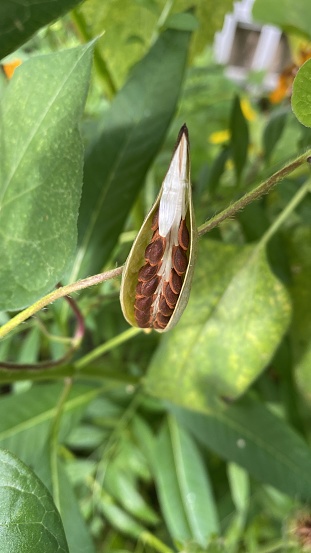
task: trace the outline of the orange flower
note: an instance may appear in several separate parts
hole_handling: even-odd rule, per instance
[[[7,79],[11,79],[13,75],[15,70],[22,62],[22,60],[17,58],[17,59],[2,64],[2,68]]]
[[[293,81],[296,75],[300,66],[306,61],[311,58],[311,48],[306,46],[300,48],[296,56],[295,57],[297,62],[293,62],[285,68],[279,76],[277,85],[275,89],[270,93],[269,98],[270,102],[274,104],[279,103],[285,98],[291,97]]]

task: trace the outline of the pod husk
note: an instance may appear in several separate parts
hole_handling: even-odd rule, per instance
[[[152,207],[146,217],[133,244],[124,267],[121,284],[120,295],[120,301],[123,314],[126,320],[134,327],[139,327],[135,318],[134,305],[135,301],[139,270],[145,263],[145,250],[151,240],[153,232],[151,228],[154,215],[158,208],[163,190],[163,183],[160,191]],[[186,221],[190,236],[188,264],[183,283],[174,311],[167,326],[163,329],[152,329],[159,333],[166,332],[172,329],[178,322],[187,304],[190,294],[196,256],[198,236],[195,220],[190,179],[190,163],[188,156],[189,176],[188,184],[186,192],[188,207],[186,215]],[[145,329],[145,331],[150,331],[151,329]]]

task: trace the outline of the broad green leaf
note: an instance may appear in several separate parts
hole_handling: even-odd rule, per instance
[[[62,390],[62,385],[57,384],[51,385],[35,385],[28,391],[0,398],[0,446],[9,449],[27,463],[32,464],[43,448],[49,436],[50,426],[55,417],[57,406]],[[60,436],[62,440],[78,421],[83,410],[87,405],[99,392],[97,388],[83,385],[75,384],[65,404]]]
[[[290,315],[290,303],[286,290],[272,272],[267,262],[265,252],[260,248],[240,248],[210,241],[201,242],[189,304],[178,325],[163,338],[152,359],[145,381],[146,387],[149,393],[181,405],[205,411],[222,397],[233,399],[242,395],[268,364],[288,327]]]
[[[69,553],[67,544],[60,516],[47,489],[33,472],[16,457],[7,451],[0,450],[0,533],[1,553],[50,553]]]
[[[21,44],[27,40],[41,27],[51,22],[61,16],[81,2],[81,0],[23,0],[23,2],[16,2],[12,0],[1,0],[0,7],[0,59],[14,50]]]
[[[272,114],[264,130],[263,139],[264,154],[266,161],[270,160],[274,149],[282,135],[285,126],[288,113],[288,109],[281,109],[272,113]]]
[[[231,112],[230,127],[231,134],[230,147],[234,164],[237,179],[239,180],[247,159],[247,153],[249,142],[249,135],[247,122],[243,114],[240,103],[240,99],[237,95],[234,99]]]
[[[117,96],[101,124],[100,129],[87,150],[84,171],[84,184],[79,219],[79,248],[70,279],[75,280],[80,276],[99,271],[108,258],[124,225],[127,216],[143,183],[147,171],[163,140],[175,110],[184,72],[190,33],[169,30],[162,34],[146,56],[133,70],[127,83]]]
[[[174,417],[170,417],[163,425],[158,437],[155,448],[154,468],[157,490],[162,512],[171,535],[172,539],[180,542],[193,541],[205,548],[211,535],[219,531],[213,496],[209,480],[207,469],[204,465],[199,451],[193,439],[184,428],[178,425]]]
[[[180,423],[193,433],[198,440],[223,458],[239,465],[245,469],[256,479],[275,487],[289,496],[309,502],[311,498],[311,453],[310,448],[298,434],[285,422],[252,397],[246,396],[225,410],[216,410],[208,415],[204,415],[188,411],[172,406],[172,411]]]
[[[311,116],[310,93],[311,65],[311,60],[307,60],[301,67],[298,72],[296,76],[293,84],[292,103],[292,108],[294,113],[299,121],[304,125],[311,128]]]
[[[88,87],[92,57],[92,45],[87,45],[55,54],[35,57],[18,68],[8,86],[0,107],[0,255],[1,259],[0,282],[0,309],[17,309],[33,302],[49,290],[59,281],[72,259],[75,251],[77,230],[76,226],[82,182],[83,147],[78,127]]]
[[[253,8],[253,18],[258,22],[260,22],[275,25],[282,28],[283,30],[291,32],[299,32],[310,38],[311,36],[311,5],[309,0],[284,0],[281,2],[276,1],[272,2],[268,0],[255,0]]]
[[[311,314],[310,310],[311,300],[311,290],[310,286],[311,272],[311,231],[310,227],[300,226],[288,236],[288,245],[290,264],[292,268],[292,275],[290,291],[293,302],[293,318],[290,333],[290,338],[295,375],[300,391],[309,403],[311,400],[311,375],[310,371],[311,357]]]

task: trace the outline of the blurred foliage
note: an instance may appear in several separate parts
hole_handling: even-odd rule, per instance
[[[0,448],[1,484],[0,544],[2,553],[36,551],[30,527],[49,516],[39,545],[41,551],[102,552],[266,553],[276,551],[299,553],[310,544],[311,504],[310,256],[311,230],[310,168],[304,163],[267,194],[201,238],[189,307],[174,330],[163,336],[128,328],[119,305],[119,280],[110,280],[76,294],[70,304],[62,299],[26,321],[0,342]],[[262,85],[264,74],[250,75],[241,86],[227,79],[225,69],[214,62],[211,44],[233,2],[173,0],[88,0],[46,28],[40,28],[65,11],[56,1],[53,13],[37,2],[38,14],[29,9],[21,38],[19,26],[13,25],[0,76],[0,142],[1,326],[12,318],[11,310],[33,302],[61,279],[62,283],[122,264],[165,175],[179,128],[186,121],[190,132],[193,194],[197,221],[200,226],[311,146],[309,105],[310,61],[297,73],[291,110],[288,88],[273,105]],[[291,32],[290,41],[310,29],[308,0],[269,1],[256,0],[254,14]],[[21,20],[25,9],[6,0],[12,22]],[[6,26],[0,26],[0,44],[5,44]],[[39,28],[38,32],[18,49],[14,49]]]
[[[190,0],[108,0],[103,3],[101,0],[89,0],[75,11],[79,22],[81,15],[87,32],[91,36],[103,35],[99,42],[99,50],[108,67],[118,88],[123,84],[130,67],[146,53],[160,32],[167,27],[176,27],[176,20],[172,19],[175,14],[189,10],[195,15],[198,23],[197,30],[193,33],[190,55],[191,59],[203,51],[206,45],[212,42],[215,31],[221,28],[225,14],[232,8],[232,0],[226,0],[216,4],[202,0],[194,2]]]

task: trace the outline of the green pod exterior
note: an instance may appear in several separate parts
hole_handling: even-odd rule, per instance
[[[120,295],[120,301],[123,314],[126,320],[134,327],[139,327],[135,318],[135,313],[134,306],[136,294],[136,287],[138,280],[138,272],[145,262],[145,250],[151,240],[153,232],[151,228],[154,215],[158,210],[163,190],[163,183],[162,185],[159,194],[143,223],[133,244],[124,267],[121,284]],[[189,177],[186,192],[187,205],[186,222],[189,233],[189,251],[188,263],[180,293],[173,313],[167,325],[164,329],[153,329],[159,332],[166,332],[174,327],[179,320],[187,304],[189,298],[194,270],[195,261],[196,257],[198,236],[194,213],[190,180],[190,163],[188,171]],[[152,328],[143,330],[150,331]]]

